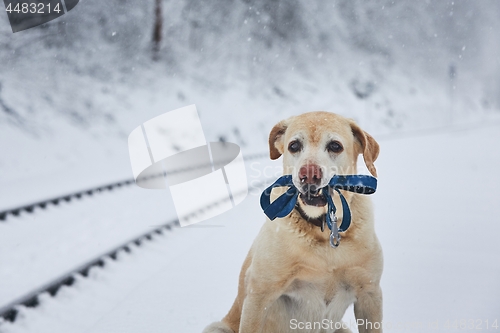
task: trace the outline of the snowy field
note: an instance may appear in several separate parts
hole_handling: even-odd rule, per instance
[[[449,332],[465,327],[493,331],[492,323],[500,319],[500,218],[500,154],[497,144],[500,139],[500,2],[496,0],[415,1],[411,0],[308,0],[162,1],[163,37],[155,62],[152,56],[152,32],[156,1],[118,0],[83,0],[67,15],[36,28],[13,34],[6,15],[0,13],[0,211],[132,177],[126,139],[134,128],[157,115],[191,104],[196,104],[207,142],[227,141],[239,144],[245,157],[266,151],[269,131],[276,122],[290,116],[313,110],[329,110],[354,119],[380,142],[382,151],[378,161],[379,188],[375,196],[376,229],[385,254],[385,269],[382,281],[386,332]],[[104,268],[92,268],[88,277],[77,276],[75,285],[61,288],[55,297],[43,294],[38,308],[20,308],[15,323],[0,321],[0,333],[75,333],[200,332],[207,324],[223,317],[234,300],[241,263],[264,220],[258,201],[263,184],[235,209],[193,227],[177,228],[118,255],[117,260],[107,259]],[[0,307],[127,241],[176,218],[170,193],[129,186],[15,216],[0,222]],[[249,160],[245,162],[251,186],[276,179],[281,161]],[[349,323],[353,318],[351,307],[344,320]]]
[[[376,229],[384,250],[385,261],[382,282],[386,331],[403,332],[439,332],[460,331],[460,320],[484,329],[500,318],[500,246],[498,241],[500,208],[498,204],[500,177],[497,171],[500,166],[500,154],[494,144],[500,140],[500,124],[481,128],[450,130],[438,133],[395,139],[380,139],[381,154],[376,164],[379,171],[379,189],[373,197],[375,205]],[[198,227],[176,228],[139,248],[133,248],[131,254],[121,253],[117,261],[108,260],[104,268],[93,268],[89,278],[80,277],[74,286],[62,288],[55,298],[44,294],[39,308],[21,309],[20,318],[13,324],[5,322],[0,325],[1,333],[73,333],[200,332],[205,325],[224,316],[235,297],[239,270],[248,249],[264,220],[258,201],[259,190],[254,190],[242,204],[235,209],[202,223]],[[92,205],[104,204],[125,207],[117,216],[103,215],[101,220],[109,225],[86,235],[90,241],[103,242],[99,235],[103,232],[109,236],[119,234],[119,223],[129,229],[134,218],[126,216],[149,210],[152,196],[138,189],[125,189],[61,208],[53,208],[60,211],[62,221],[86,212],[91,216]],[[260,162],[247,167],[250,180],[255,179],[257,169],[263,170],[266,166],[279,167],[279,162]],[[165,213],[158,204],[151,202],[156,212],[141,226],[162,221]],[[12,229],[19,228],[28,223],[35,225],[38,221],[9,221]],[[21,246],[8,251],[26,252],[36,255],[30,246]],[[1,296],[6,298],[11,287],[2,283]],[[78,250],[79,243],[68,244],[68,253]],[[133,196],[142,205],[137,207],[127,205]],[[77,233],[63,238],[84,239]],[[345,321],[354,320],[349,308]],[[54,222],[53,227],[60,228],[62,222]],[[1,254],[7,249],[3,241]],[[16,281],[28,285],[33,281],[25,281]],[[30,268],[21,268],[29,275]],[[46,247],[50,247],[51,240],[47,239]],[[43,212],[36,217],[43,219]]]

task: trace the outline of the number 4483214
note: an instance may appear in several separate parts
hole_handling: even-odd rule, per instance
[[[58,3],[51,8],[51,4],[49,3],[46,4],[42,3],[17,3],[12,9],[12,5],[10,2],[6,8],[6,11],[9,13],[15,12],[16,13],[21,13],[28,14],[26,13],[35,14],[47,14],[55,12],[56,14],[61,12],[60,4]]]
[[[446,329],[475,330],[497,330],[499,326],[498,323],[498,318],[492,321],[479,319],[474,320],[473,318],[468,320],[464,319],[460,320],[457,319],[453,321],[449,320],[445,321],[444,328]]]

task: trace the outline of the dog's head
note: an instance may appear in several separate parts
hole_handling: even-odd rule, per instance
[[[351,120],[333,113],[319,111],[307,113],[289,118],[280,122],[273,127],[269,136],[270,156],[273,160],[283,155],[284,174],[292,175],[293,182],[300,192],[299,204],[306,208],[305,212],[311,217],[319,216],[324,213],[324,207],[326,203],[320,189],[326,186],[331,178],[337,174],[356,174],[357,156],[362,153],[367,167],[373,176],[377,176],[376,169],[373,163],[379,155],[379,145],[372,137]]]

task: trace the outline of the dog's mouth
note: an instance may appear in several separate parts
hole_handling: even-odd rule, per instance
[[[307,205],[320,207],[324,206],[328,203],[322,193],[322,189],[310,189],[304,192],[301,192],[299,196],[303,203]]]

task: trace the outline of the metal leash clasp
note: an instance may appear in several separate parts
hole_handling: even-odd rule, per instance
[[[338,220],[334,213],[332,212],[330,212],[331,221],[332,223],[332,227],[330,235],[330,244],[332,248],[336,248],[338,247],[340,243],[341,237],[338,230],[337,221]]]

